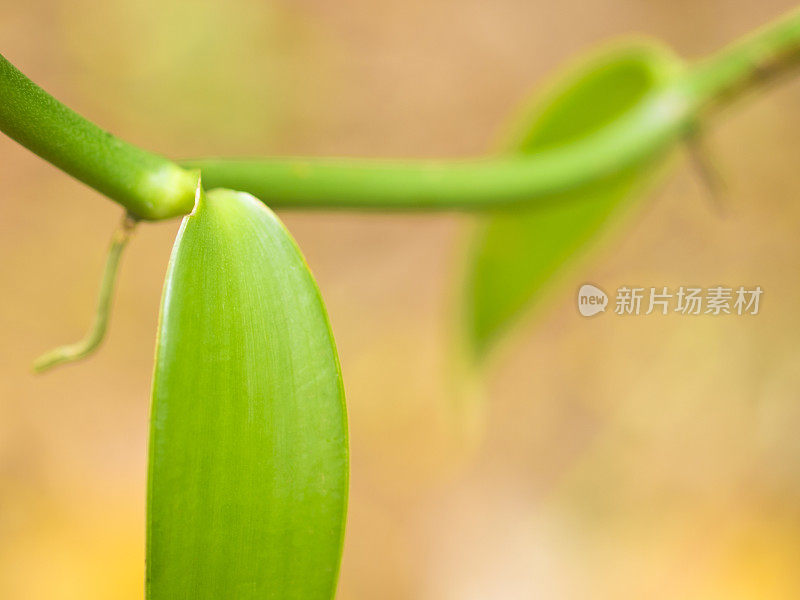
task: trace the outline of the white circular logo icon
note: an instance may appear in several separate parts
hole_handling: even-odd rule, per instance
[[[578,291],[578,309],[581,315],[585,317],[590,317],[606,310],[608,303],[608,296],[602,289],[590,284],[583,284]]]

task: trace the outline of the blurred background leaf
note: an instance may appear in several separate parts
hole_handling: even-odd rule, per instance
[[[563,279],[575,260],[630,204],[647,190],[662,162],[663,154],[650,161],[586,186],[553,196],[546,205],[530,210],[503,211],[482,219],[478,226],[467,269],[466,313],[467,339],[475,356],[481,358],[493,343],[535,303],[541,300],[548,287]],[[538,93],[528,107],[509,146],[515,152],[532,153],[577,141],[595,132],[631,110],[648,94],[655,92],[679,72],[679,62],[668,49],[653,42],[627,40],[593,53],[560,75],[548,90]]]

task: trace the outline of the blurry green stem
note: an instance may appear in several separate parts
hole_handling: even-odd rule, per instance
[[[691,130],[713,108],[762,85],[794,65],[800,55],[800,12],[795,11],[692,67],[661,88],[654,91],[626,115],[582,141],[526,156],[444,161],[387,161],[336,159],[207,159],[187,161],[183,166],[201,170],[206,187],[225,187],[248,191],[274,207],[385,209],[476,210],[532,201],[591,182],[651,158]],[[121,204],[135,217],[153,221],[191,212],[198,174],[123,142],[78,115],[46,93],[0,55],[0,129],[42,157]]]
[[[33,368],[35,372],[40,373],[60,364],[81,359],[95,351],[103,340],[108,324],[116,278],[122,253],[134,230],[137,221],[127,214],[118,229],[114,232],[108,252],[98,297],[94,321],[90,329],[82,340],[73,344],[61,346],[50,351],[38,358],[34,363]]]
[[[754,91],[789,73],[800,61],[800,9],[796,9],[779,19],[734,42],[715,54],[698,62],[688,74],[684,83],[688,94],[694,97],[699,109],[710,110],[737,98],[749,91]]]
[[[468,160],[438,161],[394,161],[347,159],[262,158],[258,159],[202,159],[185,161],[184,166],[202,170],[204,184],[209,187],[226,187],[248,191],[273,207],[294,208],[347,208],[381,210],[477,210],[532,201],[585,184],[648,159],[691,131],[708,112],[750,90],[757,89],[794,66],[800,56],[800,12],[795,11],[679,74],[673,81],[653,92],[625,116],[580,142],[527,156],[507,156]]]
[[[144,151],[119,139],[85,119],[61,103],[35,84],[0,54],[0,130],[41,157],[122,205],[131,214],[143,219],[154,220],[177,216],[190,212],[193,206],[197,175],[179,167],[165,158]]]

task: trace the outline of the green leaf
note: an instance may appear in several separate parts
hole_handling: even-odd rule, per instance
[[[171,256],[162,303],[153,388],[147,518],[147,598],[151,600],[252,599],[328,599],[335,595],[343,538],[348,482],[348,454],[345,404],[338,360],[323,301],[298,247],[275,215],[253,196],[238,192],[215,189],[199,200],[194,212],[184,219]]]
[[[467,269],[467,317],[468,339],[475,358],[481,358],[497,339],[540,298],[548,285],[560,276],[579,254],[646,185],[659,170],[663,155],[589,185],[553,196],[546,206],[534,209],[498,212],[480,222],[475,235]],[[679,71],[679,64],[669,51],[651,43],[635,41],[604,50],[582,61],[555,82],[543,96],[534,100],[507,147],[518,153],[532,153],[574,142],[595,132],[634,108],[649,94],[665,86]]]

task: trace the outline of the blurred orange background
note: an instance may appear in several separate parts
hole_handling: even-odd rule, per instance
[[[351,426],[352,486],[339,599],[795,599],[800,597],[800,319],[799,240],[800,76],[719,116],[709,132],[708,145],[728,185],[723,219],[686,159],[649,199],[647,211],[553,292],[549,306],[521,329],[487,373],[483,394],[466,407],[449,365],[468,216],[282,213],[318,278],[334,327],[343,366]],[[657,35],[686,57],[701,56],[789,10],[790,2],[575,0],[552,2],[514,0],[178,1],[3,0],[0,4],[0,52],[66,104],[124,138],[170,156],[282,154],[439,157],[484,153],[518,102],[561,63],[606,38],[633,32]],[[116,206],[0,135],[0,598],[14,600],[143,597],[146,438],[154,337],[162,280],[178,222],[142,226],[126,253],[108,340],[97,356],[37,378],[30,374],[30,362],[43,350],[81,337],[90,321],[106,245],[122,211]],[[586,280],[605,286],[762,285],[761,315],[748,318],[581,318],[574,307],[574,289]]]

